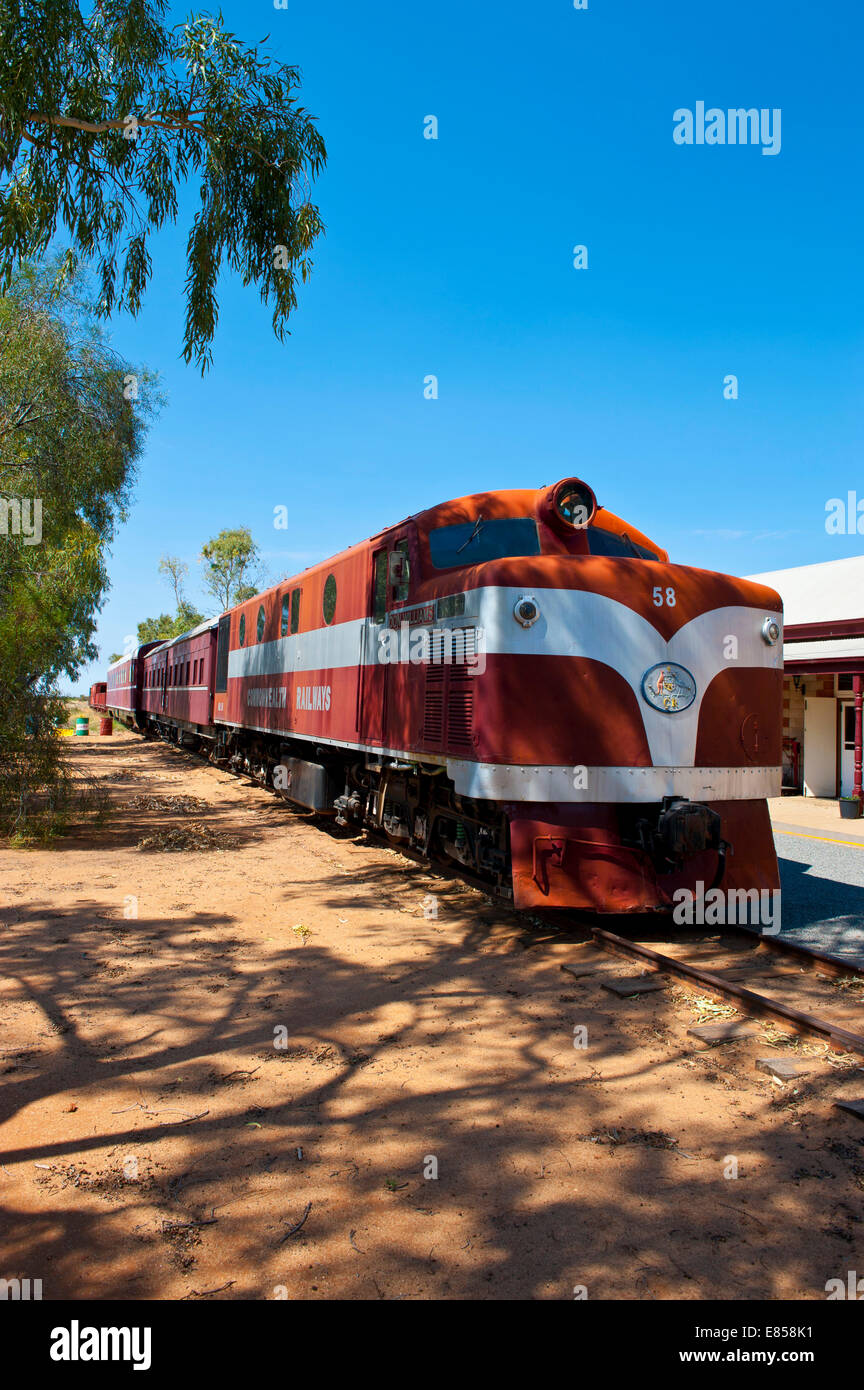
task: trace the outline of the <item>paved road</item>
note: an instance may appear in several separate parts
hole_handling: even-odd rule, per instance
[[[864,844],[859,840],[845,840],[840,832],[837,837],[799,830],[792,833],[775,824],[775,840],[781,873],[782,895],[781,935],[864,965]]]

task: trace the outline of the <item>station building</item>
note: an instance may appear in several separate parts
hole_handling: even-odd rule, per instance
[[[864,689],[864,556],[748,576],[777,590],[784,602],[783,791],[824,798],[862,796],[862,693]]]

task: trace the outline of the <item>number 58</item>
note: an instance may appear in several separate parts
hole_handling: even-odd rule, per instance
[[[666,587],[664,597],[664,589],[660,586],[655,586],[653,590],[653,602],[655,606],[674,606],[676,605],[676,597],[674,587]]]

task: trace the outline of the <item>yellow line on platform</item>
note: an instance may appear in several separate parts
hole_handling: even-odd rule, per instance
[[[833,843],[855,848],[864,849],[864,842],[860,843],[852,839],[839,839],[832,837],[810,834],[777,828],[772,825],[772,829],[774,833],[788,835],[800,838],[807,838],[829,843]]]

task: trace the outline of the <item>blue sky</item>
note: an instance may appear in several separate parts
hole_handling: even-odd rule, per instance
[[[112,548],[110,592],[98,625],[103,661],[81,674],[83,688],[141,618],[172,607],[172,594],[156,570],[161,553],[176,553],[190,563],[190,597],[205,608],[196,560],[202,543],[224,526],[250,525],[274,580],[439,500],[482,489],[540,485],[575,472],[592,484],[601,501],[665,545],[676,561],[744,574],[862,553],[862,537],[825,534],[825,502],[857,487],[861,496],[862,236],[860,59],[864,20],[853,0],[735,0],[713,7],[686,0],[590,0],[584,12],[565,0],[529,4],[444,0],[429,4],[288,1],[287,10],[249,1],[222,6],[229,27],[303,70],[303,104],[318,117],[330,158],[315,192],[327,228],[288,337],[280,346],[255,290],[223,277],[213,368],[204,379],[181,359],[186,220],[154,241],[154,277],[141,316],[115,319],[110,330],[119,352],[160,372],[168,401],[149,437],[131,518]],[[672,139],[674,110],[708,106],[782,109],[782,147],[775,157],[749,146],[678,146]],[[289,530],[273,529],[274,506],[289,507]],[[588,270],[574,270],[572,247],[588,247]],[[439,377],[439,400],[423,399],[426,375]],[[439,118],[438,141],[422,138],[426,115]],[[739,378],[739,399],[723,399],[726,375]]]

